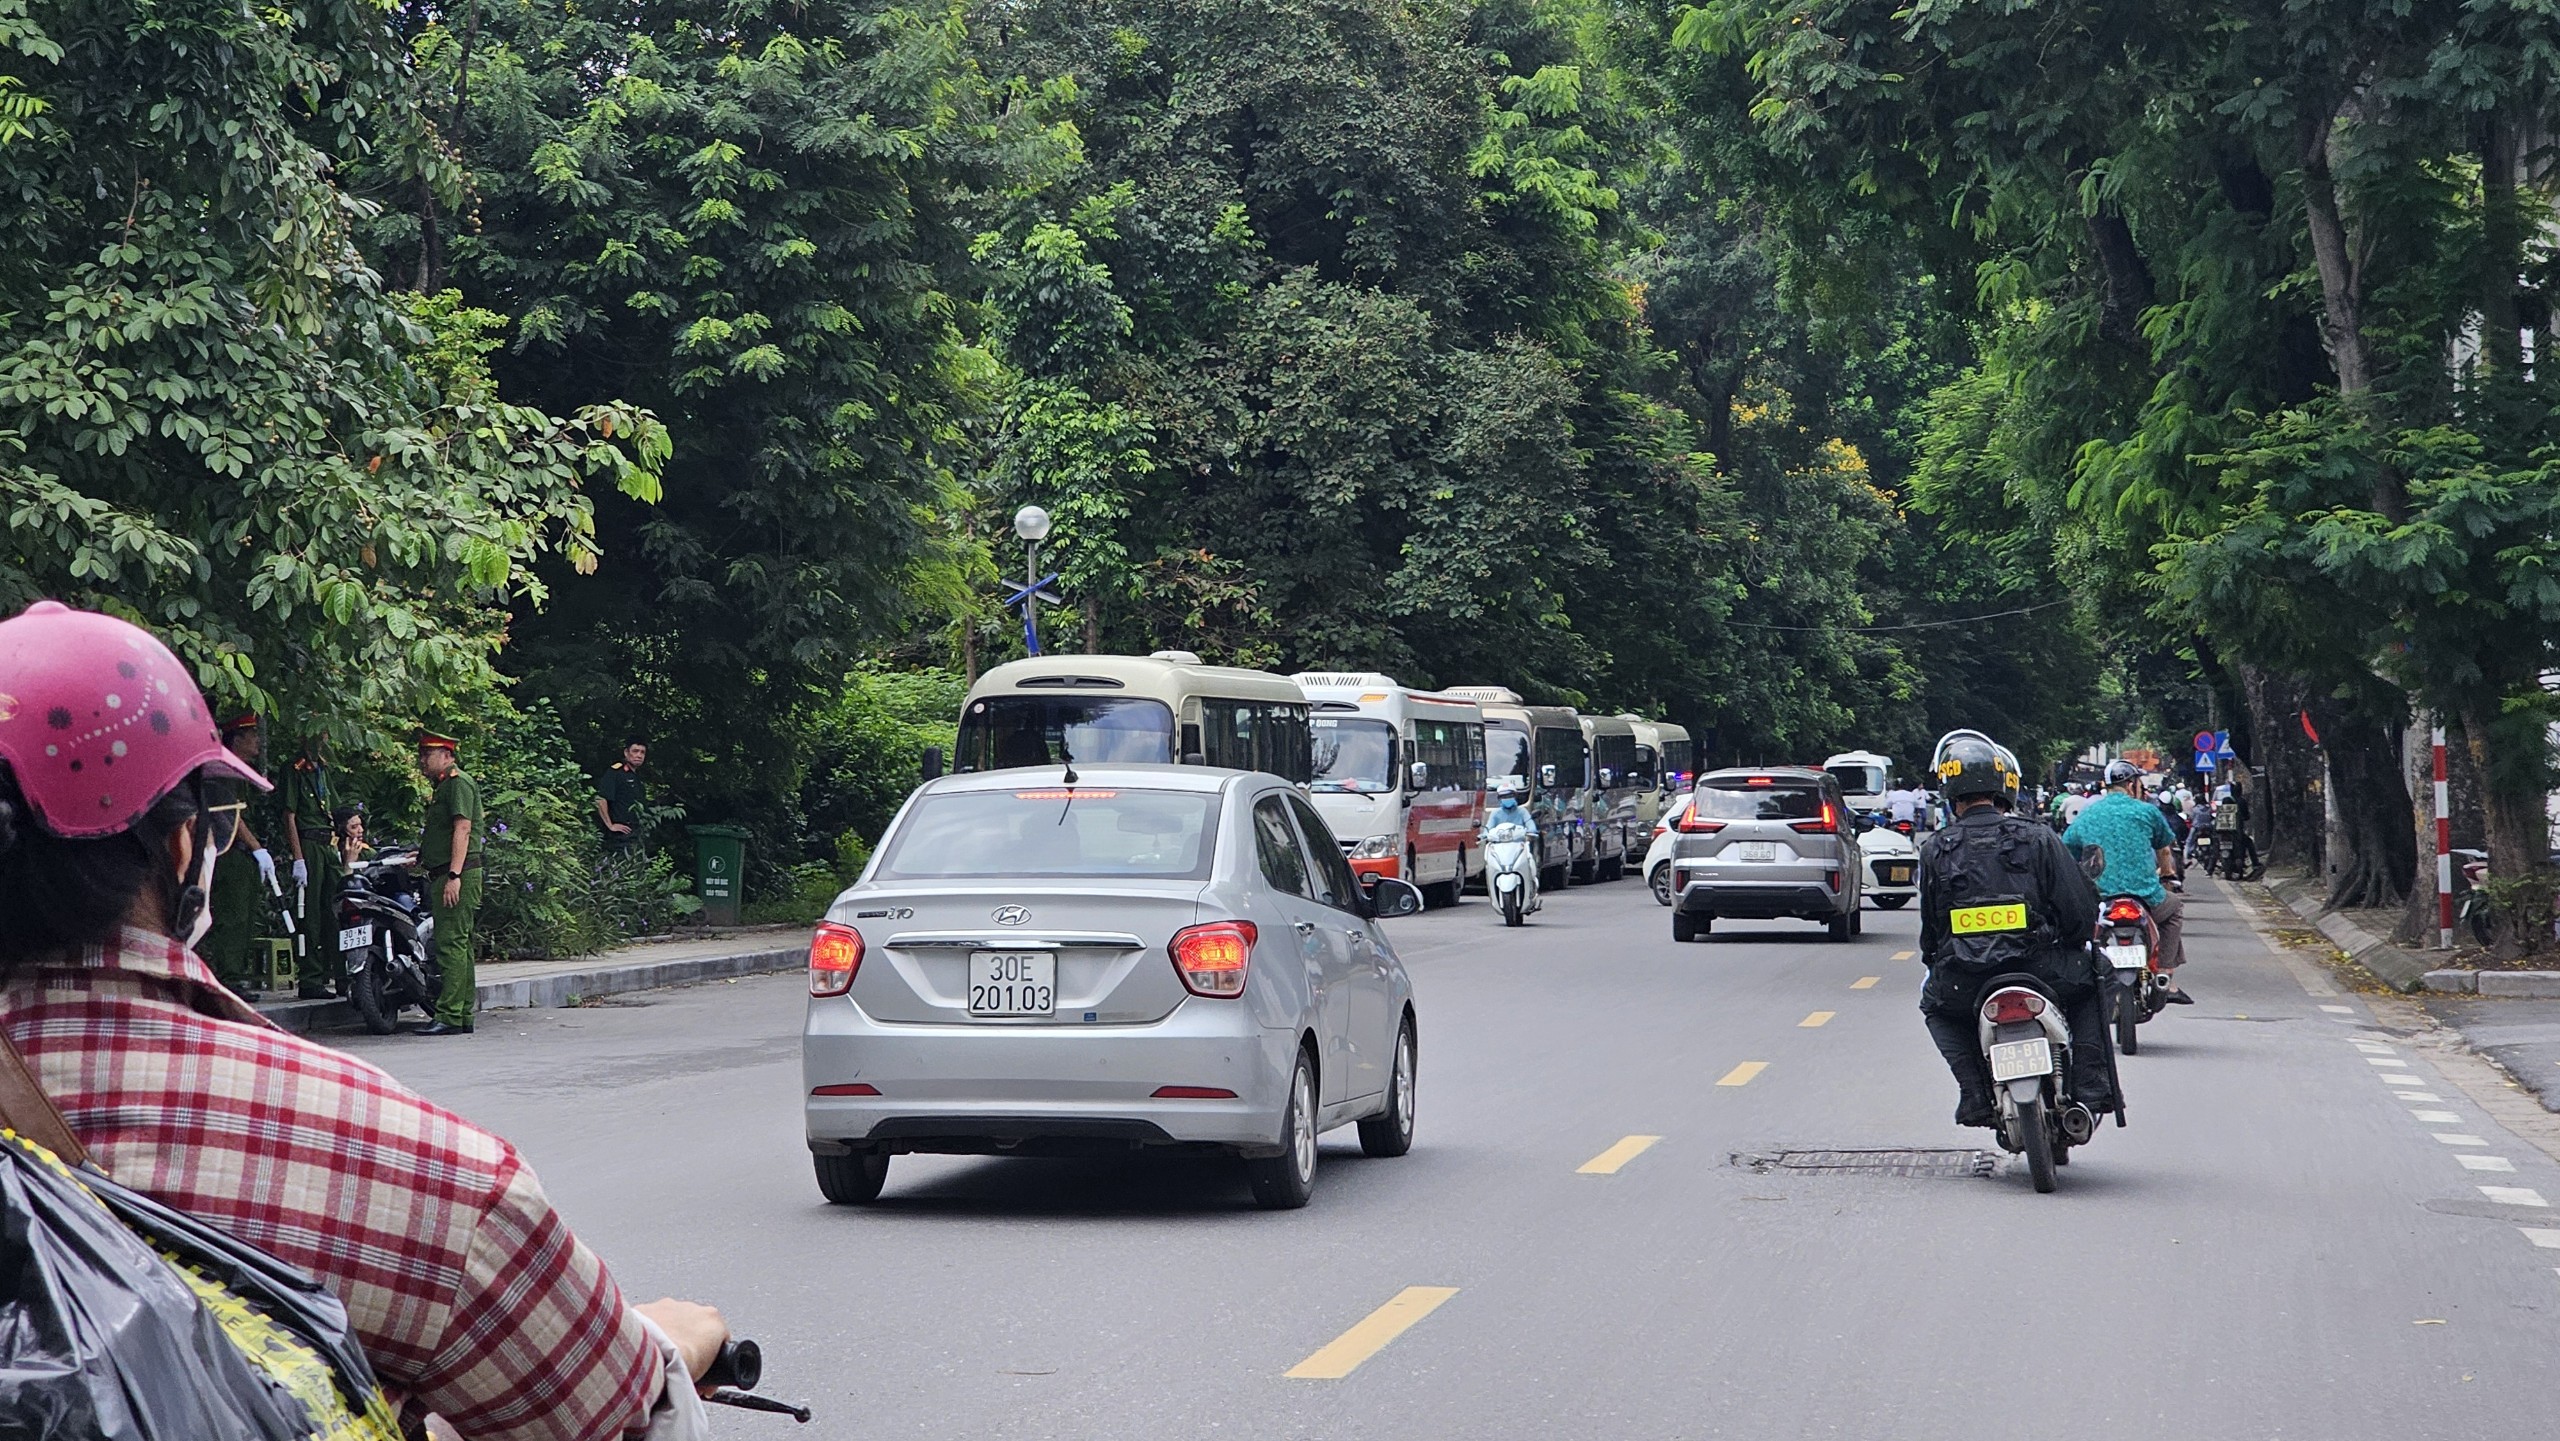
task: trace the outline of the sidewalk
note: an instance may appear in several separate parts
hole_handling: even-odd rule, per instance
[[[477,968],[477,1010],[562,1006],[597,997],[740,976],[792,970],[806,963],[809,926],[783,925],[726,929],[704,937],[643,942],[601,955],[551,961],[484,961]],[[284,1029],[306,1032],[354,1028],[361,1022],[347,1001],[282,999],[263,1002],[255,1008]]]

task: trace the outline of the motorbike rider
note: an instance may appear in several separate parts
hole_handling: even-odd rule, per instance
[[[2101,897],[2127,896],[2140,900],[2150,912],[2159,936],[2158,964],[2166,1003],[2193,1004],[2193,999],[2178,987],[2174,973],[2183,963],[2183,898],[2167,887],[2178,875],[2175,835],[2158,808],[2140,799],[2145,772],[2132,762],[2121,759],[2110,762],[2106,774],[2109,791],[2091,804],[2063,834],[2063,842],[2075,857],[2094,845],[2103,852],[2105,864],[2096,884]]]
[[[1488,814],[1480,831],[1479,842],[1490,836],[1497,827],[1512,825],[1525,826],[1534,840],[1539,836],[1539,830],[1533,814],[1521,801],[1527,785],[1521,777],[1500,777],[1494,784],[1500,799],[1496,808]]]
[[[2087,943],[2098,913],[2096,891],[2050,826],[2014,813],[2019,775],[2014,757],[1976,730],[1957,730],[1941,738],[1932,765],[1954,814],[1922,847],[1919,871],[1921,958],[1929,970],[1920,995],[1925,1022],[1959,1086],[1957,1125],[1992,1127],[1998,1123],[1990,1070],[1980,1048],[1976,1015],[1982,984],[1996,974],[2024,973],[2044,981],[2060,1002],[2072,1040],[2072,1095],[2095,1114],[2117,1109],[2104,1015]],[[2020,947],[1986,967],[1972,964],[1952,945],[1951,910],[1992,899],[2024,902],[2027,924]]]
[[[377,1374],[417,1416],[433,1411],[475,1441],[687,1441],[709,1434],[693,1381],[714,1362],[728,1330],[715,1309],[672,1299],[631,1306],[600,1260],[574,1236],[508,1142],[428,1102],[376,1067],[272,1024],[223,986],[193,948],[206,934],[216,858],[241,837],[242,794],[269,788],[255,768],[223,747],[192,671],[147,631],[119,619],[42,601],[0,625],[0,947],[0,1027],[96,1162],[125,1184],[227,1231],[316,1278],[336,1295]]]

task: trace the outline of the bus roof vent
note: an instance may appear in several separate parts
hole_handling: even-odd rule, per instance
[[[1522,703],[1522,697],[1511,688],[1496,686],[1462,686],[1445,688],[1443,693],[1475,701],[1517,705]]]
[[[1086,675],[1048,675],[1022,678],[1017,684],[1024,688],[1125,688],[1125,682],[1117,678]]]
[[[1196,665],[1202,664],[1201,658],[1195,653],[1187,650],[1165,649],[1151,652],[1149,658],[1175,664]]]
[[[1302,687],[1329,689],[1392,690],[1400,687],[1394,678],[1379,673],[1316,672],[1296,673],[1290,678]]]

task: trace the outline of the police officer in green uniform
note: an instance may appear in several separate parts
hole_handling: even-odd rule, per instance
[[[337,909],[346,869],[334,840],[326,771],[313,753],[296,758],[280,788],[296,845],[292,871],[300,926],[304,940],[297,991],[300,999],[325,999],[343,992],[343,964],[337,945]]]
[[[257,947],[270,911],[268,888],[276,884],[276,867],[260,829],[273,823],[260,806],[240,821],[237,840],[217,858],[209,896],[212,924],[199,947],[203,959],[223,983],[244,999],[256,1000]],[[223,727],[224,746],[250,766],[257,767],[263,752],[263,737],[256,714],[241,714]]]
[[[442,982],[433,1020],[415,1034],[438,1036],[471,1033],[477,999],[471,934],[482,891],[482,802],[475,782],[459,769],[457,740],[431,732],[421,735],[418,764],[433,788],[422,827],[420,861],[434,928],[433,947]]]

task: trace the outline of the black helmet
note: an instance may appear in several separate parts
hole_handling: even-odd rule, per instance
[[[2146,773],[2140,766],[2128,760],[2120,758],[2110,762],[2105,771],[2105,782],[2112,789],[2141,779]]]
[[[2013,755],[1978,731],[1964,729],[1950,732],[1941,738],[1933,755],[1932,768],[1940,782],[1940,788],[1950,803],[1969,797],[1987,796],[2013,800],[2019,785],[2018,767]]]

